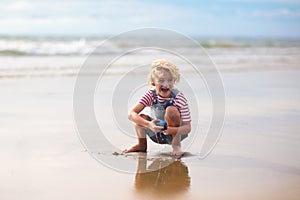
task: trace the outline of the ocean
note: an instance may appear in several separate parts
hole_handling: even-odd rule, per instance
[[[101,59],[101,57],[116,57],[124,56],[124,50],[140,48],[144,50],[139,50],[138,55],[126,54],[126,58],[116,64],[116,67],[110,73],[123,73],[126,66],[150,64],[152,58],[162,58],[167,57],[166,52],[161,49],[157,49],[151,44],[164,40],[164,38],[154,37],[149,39],[145,37],[127,38],[115,39],[109,36],[94,36],[86,37],[64,36],[54,36],[50,37],[42,36],[9,36],[1,35],[0,40],[0,78],[8,78],[66,76],[76,76],[80,68],[89,56],[95,56]],[[171,52],[179,51],[193,57],[193,64],[206,66],[208,57],[215,65],[218,70],[222,72],[241,71],[274,70],[300,70],[300,39],[275,39],[247,38],[219,38],[197,37],[190,37],[200,45],[196,48],[188,42],[182,41],[175,41],[170,45],[164,47]],[[187,65],[179,59],[174,63],[180,65]],[[105,67],[100,65],[95,67]]]

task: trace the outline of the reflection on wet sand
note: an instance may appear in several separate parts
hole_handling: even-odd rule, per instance
[[[161,197],[164,196],[171,196],[180,194],[185,193],[189,189],[191,181],[189,175],[188,167],[179,160],[158,158],[156,159],[147,167],[147,158],[140,157],[138,160],[138,164],[137,171],[135,178],[135,186],[136,192],[144,195],[148,195],[155,196],[157,195]]]

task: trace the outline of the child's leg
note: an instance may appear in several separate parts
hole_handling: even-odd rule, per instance
[[[144,127],[137,125],[135,125],[136,132],[138,137],[138,141],[136,145],[131,146],[129,149],[125,149],[124,151],[125,153],[134,152],[146,152],[147,150],[147,146],[146,133],[146,129]],[[139,115],[145,119],[150,121],[150,117],[146,115],[143,114]]]
[[[167,122],[168,126],[173,127],[179,127],[181,122],[180,113],[178,109],[174,106],[170,106],[166,108],[165,119]],[[176,135],[171,135],[173,136],[172,145],[173,150],[172,155],[175,155],[180,156],[184,153],[181,150],[181,135],[179,134],[174,134]]]

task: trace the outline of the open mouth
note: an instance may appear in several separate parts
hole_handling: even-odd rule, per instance
[[[169,88],[161,88],[161,90],[163,93],[167,93],[169,90]]]

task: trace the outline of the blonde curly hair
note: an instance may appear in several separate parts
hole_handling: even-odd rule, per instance
[[[158,60],[154,60],[151,65],[151,70],[148,78],[148,82],[150,86],[153,86],[154,82],[154,78],[157,77],[157,74],[162,71],[160,70],[165,70],[171,73],[172,76],[174,80],[175,84],[179,82],[180,78],[179,68],[173,64],[168,61],[164,59],[156,59]]]

